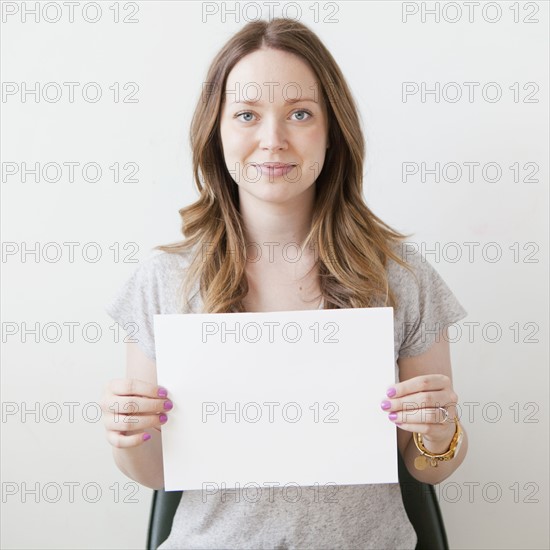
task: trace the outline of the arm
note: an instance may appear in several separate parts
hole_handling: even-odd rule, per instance
[[[414,459],[421,455],[412,438],[412,431],[420,431],[418,424],[410,424],[404,423],[397,429],[398,446],[407,468],[413,477],[422,482],[430,484],[438,484],[450,476],[463,462],[467,453],[468,443],[468,437],[463,425],[464,434],[462,443],[459,451],[452,460],[440,462],[436,468],[429,466],[423,470],[417,470],[414,465]],[[419,356],[398,358],[398,363],[400,374],[400,383],[420,376],[432,374],[441,374],[449,378],[452,386],[452,374],[449,343],[446,329],[437,342],[430,347],[428,351]],[[429,451],[436,453],[442,453],[447,450],[455,430],[455,424],[452,422],[441,425],[441,429],[446,431],[439,434],[438,441],[429,441],[424,436],[424,444]],[[450,406],[448,411],[455,417],[455,407]],[[400,407],[392,407],[392,411],[397,411]],[[406,395],[402,400],[407,401]],[[451,400],[456,402],[458,398]]]
[[[156,426],[146,430],[152,437],[136,446],[124,447],[113,447],[113,456],[116,464],[123,473],[132,479],[143,485],[153,489],[164,489],[163,459],[161,441],[161,432]],[[156,386],[157,384],[156,367],[155,362],[148,358],[137,344],[127,344],[127,378],[142,380]],[[127,435],[143,432],[142,430],[127,431]]]

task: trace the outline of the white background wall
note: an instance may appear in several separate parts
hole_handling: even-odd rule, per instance
[[[137,5],[136,23],[114,23],[113,2],[100,2],[101,16],[95,24],[83,20],[96,18],[95,7],[76,7],[72,24],[67,7],[53,1],[37,23],[32,13],[23,21],[23,4],[2,3],[2,80],[18,87],[16,95],[2,95],[2,276],[2,402],[2,548],[143,548],[152,492],[131,482],[115,468],[101,422],[93,422],[105,383],[124,374],[124,344],[117,341],[103,306],[138,264],[123,259],[144,260],[153,246],[179,239],[179,208],[194,201],[187,134],[191,117],[210,60],[226,40],[247,21],[219,12],[203,21],[200,2],[165,1],[118,4],[122,20]],[[438,252],[426,255],[468,311],[452,349],[455,388],[462,403],[477,403],[461,415],[470,439],[469,455],[459,470],[437,488],[452,548],[548,548],[548,2],[481,2],[470,23],[466,5],[457,4],[463,15],[453,24],[457,9],[442,1],[440,22],[431,14],[422,22],[421,12],[435,3],[370,2],[319,3],[320,19],[316,23],[310,2],[300,2],[303,20],[321,37],[341,67],[360,106],[367,139],[366,198],[375,212],[400,231],[415,233],[411,240]],[[72,184],[66,171],[58,183],[7,172],[16,164],[80,162]],[[411,176],[403,182],[402,163],[458,163],[464,171],[457,182]],[[453,104],[454,88],[436,102],[433,95],[402,98],[402,83],[460,83],[463,98]],[[64,93],[58,102],[21,95],[22,82],[33,88],[34,83],[58,83]],[[137,183],[114,182],[110,165],[138,164]],[[138,83],[137,103],[114,102],[111,86]],[[95,161],[103,170],[97,183],[83,181],[81,165]],[[89,82],[99,83],[103,95],[96,104],[83,99],[82,88]],[[479,167],[493,162],[503,170],[499,181],[486,181]],[[35,245],[54,258],[56,242],[63,252],[57,262],[21,252]],[[502,89],[501,99],[490,103],[480,92],[491,81]],[[81,329],[89,322],[101,327],[101,338],[94,344],[93,324],[85,336]],[[471,103],[464,82],[479,82]],[[78,82],[74,102],[69,101],[67,82]],[[481,163],[470,183],[466,162]],[[71,263],[66,242],[78,243]],[[39,324],[39,339],[23,331]],[[66,324],[77,323],[72,343]],[[56,326],[64,329],[58,342],[47,342],[56,337]],[[518,102],[509,87],[519,82]],[[90,261],[98,247],[103,256],[95,263]],[[467,242],[479,243],[468,258]],[[520,166],[518,183],[509,166]],[[74,403],[74,419],[69,416],[69,401]],[[23,412],[38,406],[37,416]],[[414,12],[403,22],[403,9]],[[535,102],[524,102],[533,89]],[[529,182],[530,165],[538,169]],[[24,492],[37,486],[38,496]],[[467,322],[475,329],[470,340]]]

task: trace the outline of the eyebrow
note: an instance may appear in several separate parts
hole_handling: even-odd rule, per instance
[[[300,102],[310,102],[319,103],[313,99],[309,98],[297,98],[295,99],[291,99],[285,100],[286,105],[287,104],[292,104]],[[230,104],[243,104],[252,105],[261,104],[261,102],[257,101],[252,101],[245,100],[241,101],[235,101]]]

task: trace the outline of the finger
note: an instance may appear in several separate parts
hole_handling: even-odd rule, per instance
[[[390,412],[387,417],[396,423],[423,424],[442,424],[446,422],[447,418],[450,420],[450,415],[445,413],[445,410],[440,408],[418,408],[414,410],[403,410]]]
[[[169,399],[128,396],[121,396],[114,394],[107,394],[101,404],[101,409],[106,413],[138,415],[136,414],[149,414],[167,412],[173,408],[173,402]]]
[[[152,436],[146,432],[142,432],[130,435],[115,431],[108,431],[106,435],[109,443],[114,447],[119,448],[123,448],[136,447],[144,443]]]
[[[392,387],[395,389],[395,394],[390,396],[393,398],[397,398],[415,393],[422,392],[435,391],[447,389],[451,387],[451,381],[448,376],[441,374],[429,374],[427,375],[421,375],[395,384],[388,388],[388,393]],[[394,392],[390,392],[389,395]]]
[[[168,421],[168,416],[162,412],[160,415],[145,415],[139,416],[117,415],[106,419],[104,423],[106,429],[110,431],[126,432],[137,431],[143,431],[147,429],[156,427],[159,428]]]
[[[161,386],[156,385],[142,380],[131,378],[126,378],[122,379],[114,379],[109,382],[109,389],[114,395],[131,396],[143,396],[151,398],[165,398],[167,395],[167,390]]]
[[[420,392],[397,398],[383,400],[380,405],[383,410],[387,412],[394,412],[403,411],[409,413],[421,410],[423,408],[431,409],[446,408],[455,407],[457,403],[458,397],[453,391],[445,390],[439,390],[441,391]]]

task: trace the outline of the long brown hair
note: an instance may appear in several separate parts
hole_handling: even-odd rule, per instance
[[[396,252],[400,242],[410,236],[398,233],[376,216],[365,204],[363,197],[364,140],[354,99],[337,63],[315,33],[303,24],[291,19],[277,18],[268,21],[258,21],[247,24],[224,45],[211,63],[203,88],[203,94],[196,106],[190,129],[194,180],[200,195],[196,202],[179,210],[185,241],[154,247],[168,253],[181,253],[193,250],[183,286],[182,297],[189,305],[190,291],[193,287],[200,289],[204,313],[244,312],[242,301],[249,291],[245,272],[246,248],[242,219],[239,212],[238,187],[226,168],[220,134],[220,117],[227,77],[234,66],[245,56],[264,47],[290,52],[302,58],[310,66],[317,78],[326,108],[329,127],[327,156],[324,165],[315,183],[316,194],[311,227],[303,246],[315,250],[320,279],[320,286],[326,309],[384,306],[396,307],[395,299],[388,284],[386,268],[388,257],[408,268]]]

